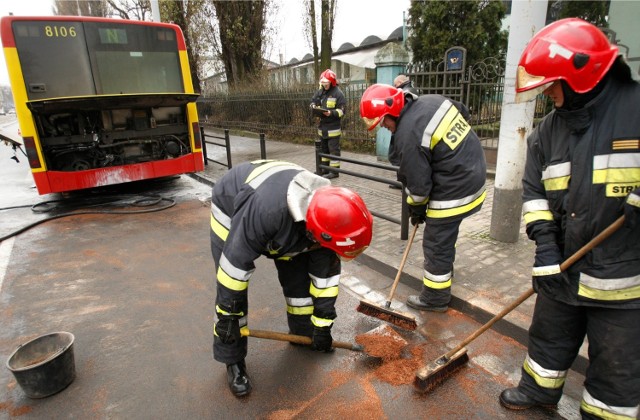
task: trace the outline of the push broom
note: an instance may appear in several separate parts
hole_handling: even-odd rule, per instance
[[[372,316],[391,323],[399,327],[409,330],[415,330],[417,327],[417,323],[414,317],[410,315],[395,311],[390,308],[392,299],[398,284],[407,258],[416,233],[419,225],[420,224],[416,224],[413,230],[404,252],[397,274],[393,283],[387,300],[383,307],[367,300],[361,300],[357,308],[357,311],[369,316]]]
[[[429,364],[417,371],[414,381],[414,386],[420,392],[429,392],[460,368],[469,360],[465,347],[488,329],[496,322],[505,316],[527,299],[535,292],[532,287],[499,313],[455,347]],[[564,271],[607,238],[622,226],[624,222],[624,217],[623,215],[604,230],[563,262],[560,266],[560,270]]]

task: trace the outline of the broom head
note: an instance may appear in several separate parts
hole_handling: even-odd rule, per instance
[[[417,327],[417,323],[415,319],[412,315],[392,310],[383,306],[375,304],[372,302],[365,300],[361,300],[357,308],[357,311],[369,316],[372,316],[407,330],[414,331]]]
[[[418,371],[414,380],[414,385],[417,390],[422,393],[429,392],[466,364],[469,359],[466,348],[462,348],[450,357],[445,354]]]

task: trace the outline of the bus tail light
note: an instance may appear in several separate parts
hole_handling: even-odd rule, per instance
[[[198,122],[194,122],[192,125],[193,132],[194,138],[194,144],[196,149],[201,149],[202,147],[202,142],[200,129],[199,124]]]
[[[35,144],[34,137],[23,137],[23,140],[30,167],[33,169],[38,169],[42,167],[37,151]]]

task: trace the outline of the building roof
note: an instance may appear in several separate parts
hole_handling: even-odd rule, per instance
[[[375,56],[382,47],[381,46],[375,48],[364,50],[355,51],[350,53],[338,54],[334,54],[331,59],[339,60],[346,63],[356,66],[366,68],[375,68],[374,60]]]
[[[348,50],[354,48],[354,45],[348,42],[347,43],[343,43],[338,49],[337,52]]]
[[[352,50],[359,49],[361,48],[391,41],[403,41],[403,26],[399,26],[384,40],[375,35],[370,35],[364,38],[361,43],[357,46],[349,42],[343,43],[333,54],[333,58],[337,58],[337,53],[348,52]],[[307,52],[302,59],[292,58],[288,63],[289,65],[299,63],[313,59],[313,54]]]

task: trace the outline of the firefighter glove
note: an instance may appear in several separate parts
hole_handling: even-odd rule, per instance
[[[333,351],[332,344],[331,327],[314,327],[313,331],[311,348],[316,351],[329,352]]]
[[[640,223],[640,188],[637,188],[628,195],[624,203],[625,226],[631,229],[635,229]]]
[[[224,344],[234,344],[240,340],[241,336],[239,323],[238,319],[230,317],[221,317],[215,325],[215,332],[216,334]]]
[[[563,282],[565,278],[565,274],[560,271],[560,264],[562,261],[562,255],[558,246],[555,242],[539,244],[536,248],[534,266],[532,272],[532,285],[535,292],[537,293],[541,290],[548,294],[552,294],[552,290]]]
[[[425,222],[426,218],[427,205],[426,204],[422,205],[409,205],[410,217],[411,224],[414,226]]]

